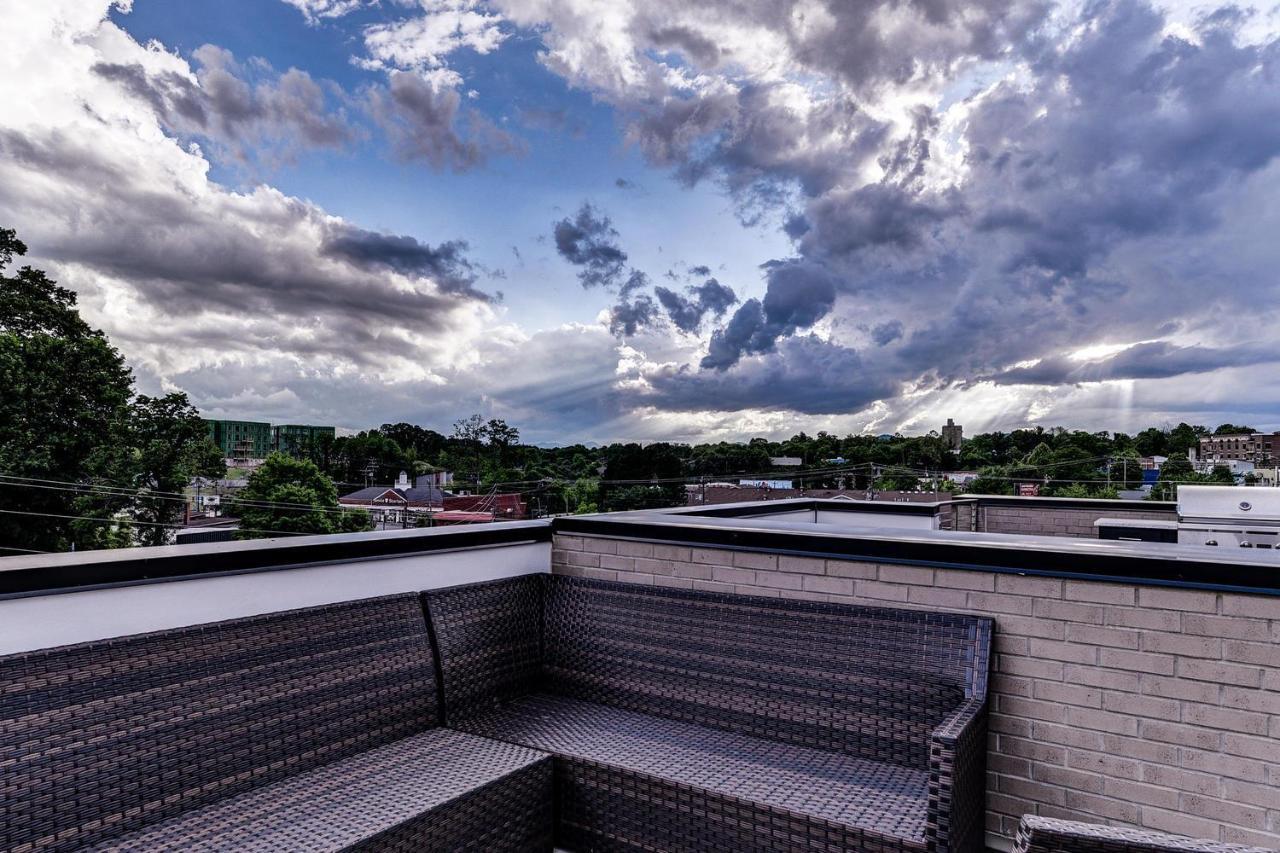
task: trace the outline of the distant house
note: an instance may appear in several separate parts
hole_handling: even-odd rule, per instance
[[[803,457],[780,456],[782,457],[770,457],[770,464],[774,467],[799,467],[803,465]]]
[[[432,484],[438,475],[429,475],[419,478],[419,484],[411,484],[406,472],[401,472],[396,483],[390,486],[370,486],[339,497],[339,505],[355,509],[363,509],[369,512],[375,523],[380,525],[395,524],[410,525],[421,514],[438,512],[444,509],[445,502],[451,495]]]

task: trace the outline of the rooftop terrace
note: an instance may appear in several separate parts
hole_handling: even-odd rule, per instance
[[[981,777],[983,844],[995,850],[1011,850],[1023,815],[1129,827],[1270,848],[1280,847],[1280,562],[1276,552],[1090,538],[1101,515],[1169,516],[1171,505],[1041,499],[962,499],[934,504],[865,503],[801,499],[476,526],[0,559],[0,653],[10,655],[259,615],[426,591],[485,581],[547,574],[727,596],[946,613],[989,618],[994,629],[986,697],[985,777]],[[447,648],[442,645],[444,709],[450,705]],[[479,655],[485,637],[475,632],[460,647]],[[813,791],[813,796],[847,796],[837,784]]]

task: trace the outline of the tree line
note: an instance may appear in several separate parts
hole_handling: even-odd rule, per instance
[[[518,426],[476,414],[456,421],[448,434],[402,421],[348,435],[321,438],[269,458],[228,509],[241,517],[243,537],[364,530],[371,526],[368,514],[339,507],[338,495],[365,485],[391,484],[402,470],[414,477],[443,469],[454,473],[454,489],[476,493],[520,492],[538,514],[579,513],[677,505],[686,501],[686,484],[754,477],[788,479],[800,487],[955,491],[950,473],[977,471],[968,492],[1012,495],[1020,482],[1037,483],[1042,494],[1105,498],[1142,483],[1141,456],[1168,456],[1152,498],[1168,499],[1179,482],[1233,482],[1226,468],[1198,475],[1186,456],[1210,430],[1203,426],[1150,427],[1133,435],[1038,427],[974,435],[954,453],[936,431],[923,436],[798,434],[786,439],[690,444],[660,442],[543,447],[522,443]],[[170,543],[187,507],[187,485],[196,477],[225,477],[225,463],[193,404],[180,392],[153,397],[137,392],[131,370],[104,334],[79,317],[75,294],[29,266],[6,272],[27,249],[12,230],[0,229],[0,554]],[[1249,433],[1253,427],[1222,423],[1213,434]],[[799,468],[774,466],[775,457],[799,458]]]

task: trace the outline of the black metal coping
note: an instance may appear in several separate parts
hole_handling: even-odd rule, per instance
[[[920,517],[939,513],[954,504],[990,503],[1060,507],[1161,510],[1175,506],[1167,503],[1044,498],[1019,498],[966,495],[948,502],[861,502],[805,498],[582,516],[564,516],[554,519],[413,530],[212,543],[0,558],[0,598],[280,569],[551,540],[553,531],[759,552],[1154,585],[1280,594],[1280,553],[1246,554],[1224,548],[991,533],[913,530],[884,526],[857,528],[824,523],[769,519],[770,515],[799,511],[827,511]]]
[[[551,541],[551,522],[537,520],[393,531],[328,535],[64,553],[0,558],[0,598],[73,591],[121,585],[290,568],[309,565],[374,559],[473,548]]]
[[[1042,509],[1107,509],[1111,511],[1135,511],[1176,513],[1177,502],[1167,501],[1124,500],[1093,498],[1038,497],[971,494],[956,495],[955,501],[971,502],[975,501],[982,506],[1019,506],[1023,508]]]
[[[791,498],[769,501],[749,501],[732,503],[653,510],[651,512],[663,515],[733,518],[765,517],[782,513],[806,511],[827,511],[857,513],[880,513],[900,515],[934,515],[956,501],[853,501],[823,498]]]
[[[1074,579],[1280,595],[1280,554],[1269,552],[1263,557],[1233,549],[1170,544],[1011,534],[881,528],[849,528],[810,523],[663,515],[655,513],[617,513],[557,518],[553,529],[558,533],[592,535],[659,543],[754,552]]]

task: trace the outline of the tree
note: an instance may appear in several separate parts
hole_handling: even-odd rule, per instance
[[[507,424],[504,420],[495,418],[488,421],[484,428],[484,434],[487,439],[489,447],[494,450],[494,462],[497,467],[506,467],[509,459],[510,449],[519,442],[519,433],[518,429]]]
[[[1178,484],[1195,482],[1199,479],[1188,457],[1184,455],[1176,455],[1168,458],[1162,465],[1157,482],[1156,482],[1148,499],[1166,501],[1176,500]]]
[[[172,393],[158,398],[141,395],[129,406],[126,441],[131,453],[121,476],[127,474],[138,495],[129,511],[131,518],[145,522],[136,533],[141,545],[167,544],[173,541],[172,528],[184,514],[185,503],[173,500],[172,495],[181,493],[194,477],[223,477],[227,469],[221,451],[208,437],[204,422],[183,393]]]
[[[874,482],[874,489],[886,491],[902,491],[907,492],[920,490],[920,475],[910,470],[889,468]]]
[[[1257,431],[1251,426],[1238,425],[1227,423],[1219,425],[1212,433],[1217,436],[1224,435],[1243,435],[1255,433]]]
[[[369,530],[373,528],[368,513],[362,510],[349,510],[339,507],[337,491],[332,481],[309,460],[298,460],[281,453],[272,453],[249,478],[247,486],[234,497],[233,510],[242,519],[238,539],[262,538],[283,534],[325,534]]]
[[[479,414],[474,414],[453,424],[452,441],[459,447],[461,454],[459,461],[464,464],[456,466],[459,470],[464,471],[473,484],[478,487],[482,476],[481,452],[486,433],[484,421]]]
[[[1109,471],[1111,484],[1117,489],[1135,489],[1141,486],[1143,481],[1143,471],[1140,460],[1135,451],[1120,453],[1112,459]]]
[[[1168,456],[1170,452],[1169,447],[1169,438],[1167,433],[1159,428],[1152,427],[1143,430],[1138,433],[1134,441],[1134,447],[1140,456]]]
[[[967,492],[971,494],[994,495],[1014,495],[1014,485],[1009,476],[1010,470],[1007,466],[988,466],[979,470],[978,475],[968,485]]]
[[[121,538],[112,536],[116,523],[108,521],[127,499],[89,485],[110,481],[109,451],[119,439],[132,389],[132,376],[119,352],[110,345],[103,333],[90,327],[79,315],[74,292],[58,286],[41,271],[25,266],[9,277],[4,270],[27,249],[12,230],[0,228],[0,474],[26,479],[26,484],[0,486],[0,548],[51,551],[121,544]],[[61,516],[84,516],[95,519],[76,522]]]
[[[1169,432],[1169,455],[1186,454],[1190,449],[1198,447],[1200,438],[1208,434],[1207,428],[1198,425],[1193,426],[1183,422]]]

